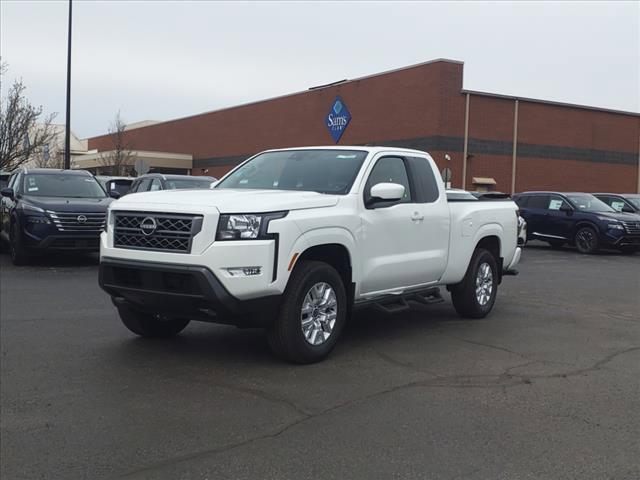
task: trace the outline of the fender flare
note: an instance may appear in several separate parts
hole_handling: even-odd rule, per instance
[[[296,239],[288,253],[288,258],[291,259],[295,254],[295,260],[291,267],[292,270],[298,258],[311,248],[324,245],[339,245],[345,248],[349,256],[352,272],[352,282],[359,283],[361,267],[354,254],[357,250],[356,245],[356,240],[349,230],[341,227],[322,227],[320,228],[306,231]]]

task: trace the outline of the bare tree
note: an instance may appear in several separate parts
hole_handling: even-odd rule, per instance
[[[108,170],[114,176],[125,175],[135,160],[135,155],[132,147],[127,141],[125,132],[126,126],[120,115],[120,111],[118,111],[115,116],[113,121],[108,131],[113,146],[113,150],[100,155],[99,162],[101,166]]]
[[[56,136],[51,124],[56,114],[54,113],[42,118],[43,106],[34,107],[23,94],[26,89],[21,80],[15,80],[8,92],[6,98],[0,98],[0,169],[9,171],[16,168],[36,154],[42,151],[45,146],[51,144]],[[0,67],[0,91],[2,87],[1,79],[7,71],[7,65],[3,63]]]

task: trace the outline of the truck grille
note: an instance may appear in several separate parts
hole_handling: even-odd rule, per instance
[[[137,212],[114,212],[114,246],[118,248],[161,251],[176,253],[190,253],[192,240],[195,235],[201,230],[203,216],[199,215],[173,214]]]
[[[624,221],[622,222],[625,228],[626,232],[632,235],[640,235],[640,222],[632,221]]]
[[[46,211],[59,231],[67,232],[99,233],[104,229],[106,218],[106,213],[86,212],[64,212]]]

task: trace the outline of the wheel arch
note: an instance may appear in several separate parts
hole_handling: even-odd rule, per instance
[[[477,242],[475,247],[474,252],[478,249],[482,248],[487,250],[491,253],[495,260],[498,268],[498,283],[502,281],[503,265],[504,261],[502,256],[501,241],[499,236],[495,235],[487,235],[482,238]]]
[[[335,268],[342,279],[350,302],[353,301],[353,297],[355,290],[355,285],[353,275],[353,269],[352,256],[347,246],[341,243],[325,243],[323,244],[317,244],[309,247],[299,254],[295,260],[294,265],[291,265],[291,269],[295,268],[295,265],[303,261],[308,260],[322,261]]]
[[[578,230],[584,227],[589,227],[594,229],[599,236],[601,231],[597,224],[592,221],[588,220],[579,220],[574,226],[571,232],[571,238],[567,240],[573,243],[576,234]]]

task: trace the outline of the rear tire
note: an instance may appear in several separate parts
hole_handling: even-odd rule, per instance
[[[335,346],[346,321],[348,308],[346,291],[341,277],[333,267],[323,262],[315,261],[301,261],[295,268],[289,280],[283,299],[278,316],[267,332],[268,343],[276,355],[290,362],[301,364],[315,363],[326,358]]]
[[[492,310],[497,295],[498,279],[498,273],[496,260],[492,254],[486,249],[479,248],[475,250],[464,278],[460,283],[451,288],[451,293],[453,305],[457,313],[464,318],[472,318],[476,319],[483,318]]]
[[[592,227],[581,227],[576,233],[574,237],[574,242],[577,249],[580,253],[585,254],[592,254],[596,252],[599,247],[599,243],[598,234],[596,230]]]
[[[189,323],[189,319],[163,319],[147,313],[137,311],[128,306],[121,305],[117,307],[122,322],[129,330],[138,335],[143,337],[158,338],[174,336],[182,331]]]

